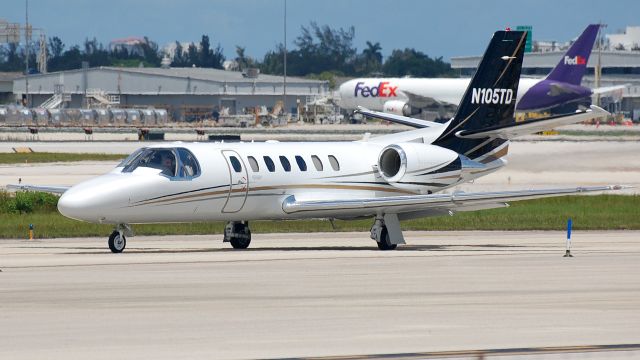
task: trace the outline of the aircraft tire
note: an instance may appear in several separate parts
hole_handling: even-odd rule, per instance
[[[125,249],[126,245],[126,238],[123,234],[121,239],[120,236],[120,232],[116,231],[113,231],[109,237],[108,242],[109,249],[114,253],[120,253]]]
[[[384,251],[388,250],[392,250],[396,249],[397,245],[398,244],[393,244],[391,243],[389,234],[387,229],[384,227],[381,233],[381,239],[377,243],[379,249]]]
[[[248,226],[242,224],[241,228],[239,225],[235,230],[239,236],[232,236],[230,240],[231,245],[235,249],[245,249],[249,247],[251,240],[251,232]]]

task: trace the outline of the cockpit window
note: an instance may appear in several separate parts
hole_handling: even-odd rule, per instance
[[[140,148],[132,153],[127,157],[119,164],[118,163],[117,167],[125,167],[129,165],[139,157],[146,149],[147,148]]]
[[[124,166],[122,173],[132,172],[140,167],[145,167],[159,170],[162,175],[173,178],[184,178],[182,179],[192,178],[199,175],[200,169],[197,161],[192,153],[186,149],[182,148],[173,149],[159,148],[148,148],[142,149],[139,153],[135,153],[128,157],[120,166]]]
[[[191,152],[186,149],[182,148],[178,148],[178,152],[180,161],[180,165],[178,175],[180,177],[194,177],[199,175],[200,171],[198,163],[195,158],[195,157]]]

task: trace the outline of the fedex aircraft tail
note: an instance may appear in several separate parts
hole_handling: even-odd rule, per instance
[[[455,135],[462,131],[475,131],[488,128],[507,125],[515,122],[514,115],[518,86],[521,72],[526,36],[526,32],[518,31],[497,31],[493,36],[476,72],[469,85],[452,120],[448,123],[445,131],[432,144],[456,151],[472,159],[476,159],[484,156],[504,143],[503,139],[462,139]]]
[[[546,78],[548,80],[553,80],[567,83],[575,85],[580,85],[583,76],[586,70],[587,63],[593,47],[600,25],[596,24],[588,25],[584,31],[572,45],[556,66]]]

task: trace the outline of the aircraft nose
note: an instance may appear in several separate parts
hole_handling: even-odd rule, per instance
[[[95,206],[90,205],[87,196],[83,195],[83,192],[72,189],[70,189],[61,196],[57,203],[58,210],[61,214],[67,217],[79,220],[90,221],[97,221],[96,215]]]
[[[349,109],[356,108],[353,106],[353,102],[350,95],[352,95],[353,89],[355,82],[352,80],[350,80],[340,85],[338,92],[339,96],[339,106],[345,109]]]

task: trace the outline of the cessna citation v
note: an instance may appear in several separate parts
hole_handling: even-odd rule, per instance
[[[114,224],[115,228],[107,243],[112,252],[122,252],[132,232],[129,224],[190,222],[220,220],[227,221],[223,238],[235,248],[247,248],[251,242],[250,221],[264,219],[338,218],[347,219],[370,217],[374,219],[370,234],[381,250],[389,250],[404,242],[400,220],[507,206],[507,201],[511,201],[594,191],[615,190],[618,186],[584,187],[557,189],[446,194],[441,191],[490,173],[504,166],[510,138],[564,124],[577,122],[608,114],[598,107],[568,115],[515,123],[513,117],[526,33],[515,31],[498,31],[494,35],[454,118],[444,124],[360,109],[363,114],[415,126],[414,130],[354,142],[248,143],[178,143],[154,145],[137,150],[108,174],[80,183],[68,189],[17,185],[12,187],[63,192],[57,207],[64,216],[89,222]]]

